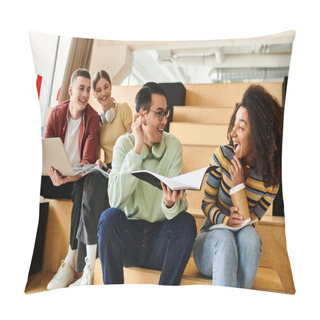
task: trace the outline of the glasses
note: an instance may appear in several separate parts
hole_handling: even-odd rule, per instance
[[[148,110],[155,113],[158,115],[158,120],[161,121],[162,121],[164,117],[168,118],[170,114],[170,109],[166,109],[165,111],[161,110],[162,111],[158,111]]]

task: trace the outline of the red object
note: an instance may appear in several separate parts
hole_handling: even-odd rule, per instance
[[[38,98],[39,100],[40,95],[42,80],[42,76],[38,75],[37,74],[36,86],[38,94]]]
[[[61,87],[60,87],[57,94],[56,101],[59,101],[59,97],[61,89]]]

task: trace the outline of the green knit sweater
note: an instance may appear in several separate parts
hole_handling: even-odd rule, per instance
[[[131,172],[137,170],[148,170],[170,178],[181,174],[182,168],[182,147],[180,141],[171,134],[164,132],[161,143],[155,144],[150,151],[144,144],[141,153],[137,154],[133,149],[135,143],[133,134],[126,134],[119,137],[114,147],[111,173],[109,177],[109,183],[108,190],[110,206],[118,208],[124,211],[128,219],[139,219],[151,222],[162,221],[166,219],[172,219],[181,212],[186,210],[188,206],[185,195],[170,208],[166,207],[163,200],[163,191],[131,175]]]

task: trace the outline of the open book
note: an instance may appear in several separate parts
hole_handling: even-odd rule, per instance
[[[218,166],[209,166],[184,174],[171,178],[165,177],[155,173],[153,173],[147,170],[143,170],[135,171],[131,172],[131,174],[142,180],[143,180],[162,190],[161,181],[166,185],[172,190],[201,190],[202,182],[206,173],[211,171]]]
[[[245,227],[253,224],[257,222],[258,220],[257,218],[248,222],[243,223],[243,225],[239,227],[232,227],[222,224],[218,224],[212,225],[209,229],[209,231],[216,229],[227,229],[233,231],[237,231]]]
[[[109,173],[102,169],[98,167],[98,165],[97,165],[94,167],[90,168],[86,170],[85,169],[85,174],[83,175],[86,175],[92,172],[97,171],[101,173],[104,177],[109,178],[110,173]]]

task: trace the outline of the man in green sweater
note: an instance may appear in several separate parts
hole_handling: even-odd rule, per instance
[[[116,142],[113,153],[113,166],[109,179],[109,196],[110,208],[102,213],[100,219],[98,227],[99,248],[104,284],[124,284],[123,267],[137,266],[146,268],[162,270],[159,283],[165,285],[179,285],[185,268],[190,256],[196,234],[196,227],[194,218],[185,211],[188,206],[184,190],[174,192],[162,183],[162,191],[130,174],[134,170],[148,170],[170,178],[181,174],[182,168],[182,146],[178,139],[164,130],[169,114],[165,92],[161,86],[149,81],[138,93],[136,97],[136,113],[132,126],[132,133],[121,136]]]

